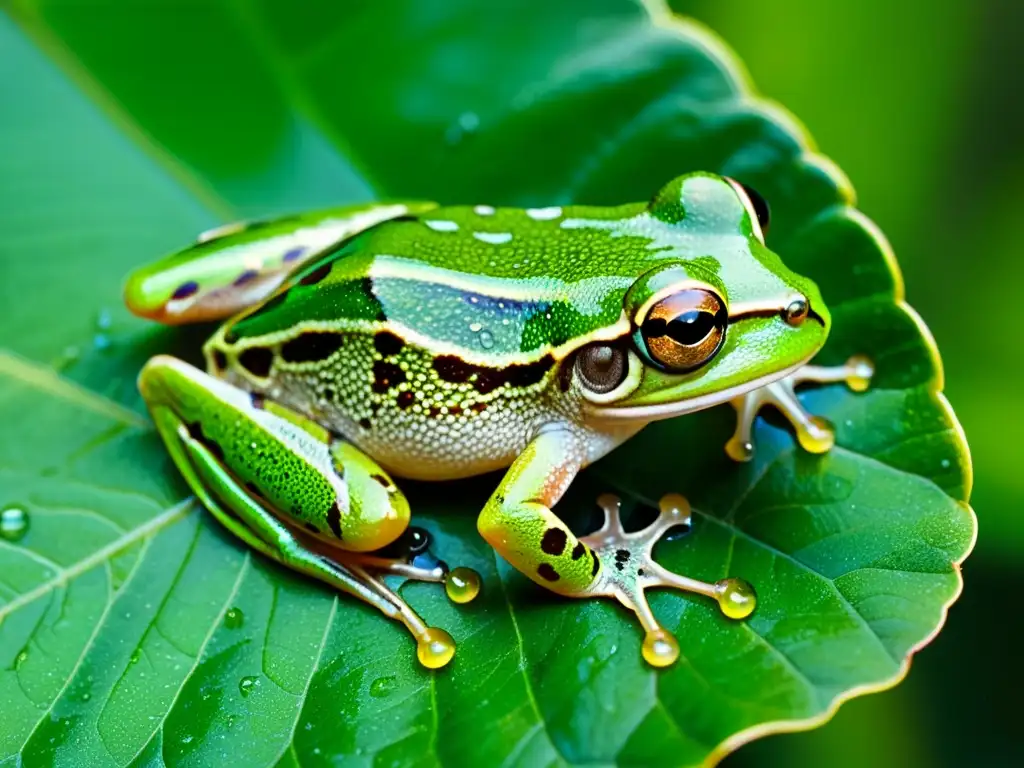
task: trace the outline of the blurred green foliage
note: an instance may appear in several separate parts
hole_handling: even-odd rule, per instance
[[[721,35],[745,62],[758,89],[800,117],[822,150],[846,171],[858,193],[859,207],[878,223],[892,243],[906,279],[908,298],[934,333],[946,367],[948,395],[964,427],[974,457],[975,489],[971,500],[980,520],[977,549],[965,568],[966,587],[943,634],[917,658],[906,682],[893,692],[850,702],[827,727],[813,733],[775,737],[749,746],[726,762],[732,766],[759,764],[811,765],[827,752],[832,766],[1011,765],[1020,752],[1008,698],[1024,681],[1009,628],[1015,620],[1005,612],[1005,596],[1024,590],[1024,445],[1016,431],[1024,422],[1018,387],[1024,359],[1014,292],[1024,287],[1024,265],[1017,231],[1024,194],[1017,175],[1024,167],[1024,104],[1018,96],[1024,84],[1024,48],[1020,44],[1024,5],[1016,0],[859,1],[779,0],[769,3],[722,3],[715,0],[673,0],[674,9],[698,19]]]

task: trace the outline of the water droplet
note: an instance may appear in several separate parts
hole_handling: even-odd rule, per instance
[[[238,685],[239,691],[243,697],[249,696],[259,684],[259,678],[255,676],[246,676],[241,678]]]
[[[469,325],[469,330],[474,333],[477,333],[481,331],[483,326],[479,323],[475,322]]]
[[[104,331],[109,330],[112,324],[112,318],[110,310],[102,307],[97,314],[95,323],[97,330]]]
[[[949,468],[951,463],[949,459],[942,459],[941,464],[941,465],[945,470],[945,468]]]
[[[191,735],[186,735],[182,737],[181,742],[183,744],[188,744],[192,742],[194,737]]]
[[[396,676],[392,675],[388,675],[374,680],[371,684],[369,689],[370,695],[376,698],[382,698],[388,696],[395,689]]]
[[[27,648],[22,648],[15,657],[13,665],[14,670],[19,670],[29,658],[29,654]]]
[[[96,350],[101,351],[107,350],[111,346],[111,342],[108,336],[105,334],[100,333],[95,335],[93,339],[93,346]]]
[[[464,140],[473,134],[479,129],[480,121],[479,116],[475,113],[471,111],[466,111],[459,115],[457,119],[445,130],[445,138],[448,144],[454,146],[459,144]]]
[[[494,338],[491,332],[484,329],[480,334],[479,339],[481,346],[485,349],[491,349],[494,345]]]
[[[240,608],[232,607],[225,614],[224,622],[226,627],[229,629],[237,629],[242,627],[244,623],[244,613]]]
[[[9,506],[0,511],[0,538],[9,541],[16,541],[21,539],[27,531],[29,526],[29,518],[28,514],[22,507],[16,506]]]
[[[141,656],[141,648],[137,648],[130,654],[129,664],[135,664],[140,660]]]

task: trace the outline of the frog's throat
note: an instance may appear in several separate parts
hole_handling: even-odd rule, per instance
[[[784,378],[794,373],[809,362],[813,355],[787,368],[729,388],[697,397],[674,402],[632,406],[604,407],[589,404],[585,406],[586,417],[595,421],[635,421],[646,422],[662,420],[698,411],[728,402],[749,392]]]

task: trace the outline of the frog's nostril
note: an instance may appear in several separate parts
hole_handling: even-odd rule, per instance
[[[791,302],[783,311],[783,318],[790,326],[799,326],[806,320],[810,313],[810,307],[808,301],[802,297]]]

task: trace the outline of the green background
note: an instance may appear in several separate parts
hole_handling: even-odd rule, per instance
[[[732,767],[765,764],[810,765],[826,751],[833,766],[1009,765],[1021,757],[1014,697],[1024,682],[1018,644],[1020,620],[1007,599],[1024,588],[1024,445],[1017,431],[1024,423],[1019,381],[1024,363],[1016,294],[1024,285],[1020,224],[1024,197],[1019,175],[1024,168],[1024,45],[1024,4],[1013,0],[963,0],[823,2],[819,0],[775,0],[769,3],[723,3],[718,0],[675,0],[672,7],[701,21],[722,36],[745,63],[758,89],[799,116],[823,152],[841,167],[857,189],[859,206],[888,235],[903,271],[908,299],[934,333],[946,369],[946,392],[967,434],[976,471],[972,504],[980,520],[977,548],[964,566],[965,589],[940,637],[916,657],[907,679],[893,691],[846,703],[832,722],[814,733],[775,736],[747,746],[722,763]]]
[[[1016,307],[1009,294],[1019,282],[1014,234],[1019,202],[1016,98],[1021,70],[1016,35],[1024,16],[1017,3],[903,2],[813,3],[803,0],[743,4],[678,1],[675,8],[709,24],[743,57],[759,89],[801,117],[824,151],[844,169],[859,192],[860,206],[892,240],[906,277],[909,298],[936,335],[948,372],[947,392],[967,430],[978,471],[974,503],[982,523],[978,549],[965,568],[967,588],[941,637],[917,658],[908,680],[894,691],[846,704],[832,724],[811,734],[774,737],[742,749],[728,764],[818,764],[826,753],[832,765],[997,764],[1010,762],[1014,747],[1008,736],[1017,723],[999,692],[1019,687],[1006,604],[1021,580],[1019,552],[1024,545],[1024,528],[1014,521],[1021,497],[1020,440],[1010,430],[1022,421],[1014,400],[1012,371],[1021,365],[1010,314]],[[294,121],[271,88],[247,94],[253,111],[252,130],[235,141],[236,155],[203,156],[207,146],[225,147],[223,137],[207,141],[219,125],[202,117],[218,105],[216,72],[204,93],[163,93],[184,107],[145,116],[154,130],[165,129],[179,137],[174,152],[191,163],[214,169],[207,210],[197,205],[181,228],[211,217],[218,197],[231,197],[243,212],[293,209],[309,202],[285,195],[289,188],[302,187],[316,200],[352,170],[338,165],[308,125]],[[126,37],[117,55],[127,58],[154,45],[173,47],[179,66],[205,72],[205,63],[188,50],[215,43],[218,29],[180,24],[185,34],[158,41]],[[111,216],[142,195],[145,178],[94,200],[96,210],[68,225],[68,249],[94,247],[88,221]],[[246,179],[237,170],[249,166],[253,149],[276,144],[260,131],[287,137],[288,158],[266,158],[266,168],[303,168],[304,178]],[[2,285],[4,303],[39,293],[41,314],[75,289],[75,274],[55,283],[42,271],[36,284]],[[54,171],[59,170],[60,145],[72,141],[103,149],[98,127],[86,121],[73,127],[54,125],[54,134],[37,140],[54,145]],[[146,253],[163,248],[146,220],[127,221],[120,236]],[[41,315],[36,338],[18,337],[17,344],[51,350],[58,368],[67,341],[52,333]],[[79,40],[79,53],[101,69],[109,52]],[[126,72],[125,82],[143,94],[153,83]],[[232,62],[241,71],[257,70],[265,64],[258,57]],[[450,127],[453,144],[474,126],[457,121]],[[356,191],[361,181],[355,173],[340,186]],[[109,392],[114,382],[86,381],[89,386]],[[19,72],[0,70],[0,79],[16,82]],[[36,190],[28,179],[20,179],[29,200]],[[65,325],[69,338],[82,338],[82,329]],[[411,92],[412,109],[430,112]],[[99,342],[108,320],[96,317]],[[457,50],[443,66],[460,67]],[[279,199],[264,196],[272,189],[283,190]],[[168,199],[168,207],[183,210],[179,200]],[[397,153],[416,152],[415,147],[399,146]],[[224,71],[224,87],[236,80]]]

